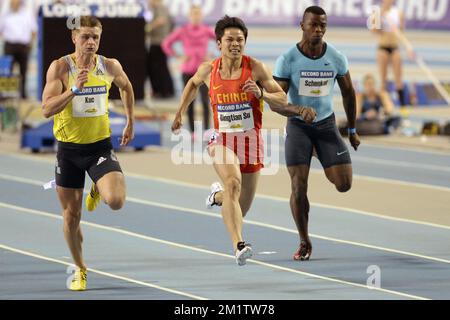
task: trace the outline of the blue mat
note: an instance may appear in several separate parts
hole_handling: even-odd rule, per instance
[[[43,148],[53,147],[55,144],[55,139],[53,133],[53,120],[52,120],[37,127],[23,131],[21,139],[21,148],[29,148],[34,152],[38,152]],[[141,150],[147,146],[154,145],[161,145],[161,137],[160,132],[149,127],[148,123],[141,121],[136,121],[134,126],[135,132],[135,138],[127,145],[137,150]],[[109,112],[111,132],[111,139],[114,149],[120,149],[120,141],[122,134],[122,132],[126,122],[126,118],[119,114],[113,112]]]

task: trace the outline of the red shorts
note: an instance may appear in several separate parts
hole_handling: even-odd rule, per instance
[[[208,151],[211,146],[218,145],[222,145],[233,151],[239,160],[240,166],[240,171],[243,173],[256,173],[264,167],[263,160],[264,162],[264,142],[260,130],[249,130],[249,131],[237,133],[221,133],[214,131],[209,140],[208,147]]]

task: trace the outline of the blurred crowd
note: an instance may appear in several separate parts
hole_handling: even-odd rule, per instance
[[[174,57],[179,61],[182,80],[184,86],[194,74],[201,63],[214,57],[217,52],[208,52],[209,42],[216,42],[213,28],[203,23],[202,7],[194,2],[189,11],[187,23],[182,26],[176,26],[163,0],[138,0],[145,9],[144,17],[146,21],[147,49],[147,74],[150,85],[151,97],[161,99],[169,99],[175,96],[174,81],[168,63],[168,57]],[[388,134],[400,126],[400,118],[394,116],[394,104],[387,90],[387,68],[392,66],[395,79],[395,90],[403,112],[406,104],[404,95],[400,53],[399,48],[401,44],[395,34],[404,31],[404,21],[402,13],[396,8],[394,0],[382,0],[383,29],[372,30],[378,39],[377,59],[379,77],[369,74],[364,77],[362,84],[356,87],[362,88],[358,94],[358,131],[362,134]],[[0,41],[3,45],[3,54],[12,57],[12,67],[16,64],[21,80],[21,97],[27,99],[26,81],[29,57],[37,32],[37,20],[38,8],[43,4],[63,3],[70,4],[89,3],[89,1],[71,0],[0,0]],[[204,128],[208,128],[210,116],[208,90],[204,85],[199,92],[202,107]],[[188,110],[189,127],[194,132],[194,101]],[[345,131],[346,123],[341,123],[340,127]],[[376,78],[381,79],[380,84],[376,83]],[[105,0],[105,4],[115,1]]]

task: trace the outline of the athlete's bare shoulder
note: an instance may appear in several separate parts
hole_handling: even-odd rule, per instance
[[[110,74],[114,75],[118,75],[123,70],[122,66],[118,60],[114,58],[110,58],[104,57],[104,62],[106,69]]]
[[[121,66],[120,61],[119,63],[118,59],[114,58],[102,57],[104,58],[104,62],[107,67],[110,66],[114,67]]]
[[[256,81],[261,80],[266,80],[269,76],[269,72],[265,64],[261,61],[257,59],[250,57],[250,66],[252,70],[252,74],[254,78]]]
[[[264,64],[261,61],[255,58],[250,56],[249,59],[250,57],[250,65],[252,68],[255,67],[260,67]]]
[[[213,69],[213,60],[209,60],[211,61],[206,61],[201,64],[198,68],[196,73],[193,78],[193,81],[196,86],[198,86],[204,83],[208,86],[209,86],[209,82],[211,73]]]
[[[70,68],[68,63],[64,57],[54,60],[50,65],[47,71],[45,87],[44,88],[42,98],[44,102],[48,99],[55,96],[59,95],[67,88],[69,68]]]
[[[199,74],[199,76],[208,76],[209,72],[210,74],[213,68],[213,64],[214,60],[209,60],[204,62],[199,66],[199,67],[197,71]]]
[[[62,80],[66,78],[69,71],[69,66],[64,56],[60,58],[55,60],[50,64],[47,74],[47,75],[54,79],[58,78]]]

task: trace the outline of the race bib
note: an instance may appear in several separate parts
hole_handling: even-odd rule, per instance
[[[300,71],[299,95],[310,97],[319,97],[328,96],[333,88],[335,75],[333,71]]]
[[[250,103],[243,103],[239,104],[218,105],[217,108],[219,127],[219,132],[241,132],[249,130],[254,128],[254,121],[252,108]]]
[[[86,87],[78,94],[73,98],[72,103],[73,117],[96,117],[101,116],[106,114],[107,110],[107,90],[106,86],[93,86],[89,87]]]

